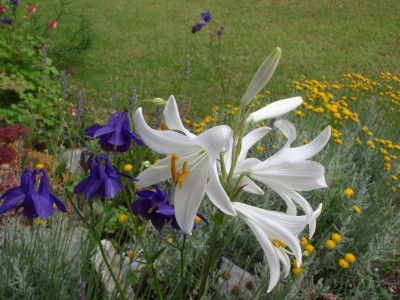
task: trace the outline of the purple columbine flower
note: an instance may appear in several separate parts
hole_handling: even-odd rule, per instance
[[[131,147],[131,139],[139,146],[145,145],[136,133],[131,132],[129,119],[127,113],[123,112],[117,112],[112,115],[106,126],[94,125],[90,127],[85,130],[85,134],[95,138],[99,138],[99,143],[101,148],[105,151],[115,151],[119,153],[129,151]]]
[[[1,20],[2,23],[6,25],[11,25],[13,21],[11,21],[13,20],[6,17],[3,17]]]
[[[75,188],[73,193],[78,194],[84,192],[86,200],[89,200],[96,195],[101,197],[105,197],[114,198],[119,191],[123,190],[123,186],[118,176],[123,176],[131,179],[136,180],[130,176],[117,172],[111,163],[106,155],[102,154],[101,155],[90,158],[90,172],[89,176],[79,183]]]
[[[201,13],[200,14],[201,18],[207,23],[211,20],[211,13],[209,12],[203,12]]]
[[[172,228],[176,230],[181,230],[176,220],[175,215],[175,211],[174,206],[169,203],[169,194],[165,191],[160,190],[157,185],[155,187],[155,191],[151,190],[141,190],[136,192],[136,194],[139,198],[131,204],[131,208],[134,214],[139,215],[146,220],[150,220],[155,228],[160,231],[165,224],[169,223]],[[204,221],[207,225],[209,223],[204,217],[197,213],[197,217]],[[195,220],[193,227],[194,229],[196,225],[196,221]]]
[[[28,169],[23,172],[21,179],[21,183],[19,187],[15,187],[8,190],[0,197],[0,200],[5,199],[0,208],[0,214],[8,211],[14,208],[18,211],[21,207],[23,210],[23,214],[25,217],[32,218],[40,217],[44,219],[47,218],[53,214],[54,210],[53,203],[57,206],[60,211],[66,212],[66,209],[63,203],[50,192],[48,177],[43,169],[34,170]],[[36,179],[41,175],[40,182]],[[38,183],[38,189],[36,189]]]
[[[201,30],[205,25],[205,23],[196,22],[196,23],[192,28],[192,33],[196,33],[196,32]]]

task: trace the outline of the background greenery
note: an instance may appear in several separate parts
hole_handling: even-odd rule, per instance
[[[384,70],[399,74],[400,50],[398,46],[398,35],[400,2],[395,0],[373,1],[358,0],[350,1],[277,1],[227,1],[157,1],[153,0],[137,1],[113,1],[75,0],[67,7],[71,14],[79,15],[84,11],[92,27],[92,47],[82,54],[71,56],[62,67],[71,71],[73,86],[86,90],[86,98],[94,103],[108,103],[117,90],[119,94],[118,107],[126,106],[133,82],[137,85],[140,98],[167,97],[172,94],[177,95],[184,91],[196,105],[196,111],[205,112],[210,104],[222,100],[222,93],[210,55],[208,29],[223,25],[225,29],[221,45],[222,66],[229,81],[229,98],[233,101],[242,96],[255,71],[266,56],[278,45],[283,51],[282,60],[269,86],[277,98],[291,95],[290,83],[303,74],[315,79],[324,75],[335,78],[344,72],[356,71],[370,77]],[[192,24],[201,20],[198,13],[208,10],[212,13],[212,24],[196,34],[191,33]],[[190,87],[184,89],[184,74],[186,55],[190,55]],[[54,1],[38,1],[38,9],[43,10]],[[57,30],[63,30],[71,25],[60,20]]]

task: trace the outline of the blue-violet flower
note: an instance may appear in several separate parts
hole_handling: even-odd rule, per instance
[[[131,147],[131,140],[133,140],[137,145],[142,146],[144,145],[139,136],[132,132],[131,131],[129,119],[127,113],[123,112],[117,112],[112,115],[106,126],[94,125],[86,129],[85,132],[88,135],[95,138],[99,138],[99,143],[101,148],[105,151],[115,151],[120,153],[129,151]]]
[[[192,33],[196,33],[196,32],[201,30],[205,25],[205,23],[201,23],[197,22],[196,23],[192,28]]]
[[[105,197],[114,198],[119,191],[123,190],[123,186],[118,176],[123,176],[135,180],[135,179],[131,177],[121,173],[117,172],[111,163],[106,155],[102,154],[91,158],[90,165],[90,172],[89,176],[79,183],[74,189],[74,193],[77,194],[84,192],[86,200],[89,200],[96,195],[101,197]]]
[[[23,210],[23,214],[25,217],[32,218],[40,217],[44,219],[52,215],[54,211],[54,204],[61,212],[66,212],[66,209],[63,203],[50,192],[49,185],[49,181],[44,169],[33,170],[28,169],[23,172],[21,179],[21,183],[19,187],[15,187],[8,190],[0,197],[0,200],[5,199],[0,208],[0,214],[4,213],[14,208],[18,211],[21,207]]]
[[[175,210],[174,206],[169,203],[169,194],[165,191],[160,190],[158,186],[155,186],[155,190],[141,190],[136,192],[136,194],[139,198],[131,204],[131,208],[134,214],[140,215],[143,218],[151,221],[153,225],[157,230],[161,230],[165,224],[170,223],[171,227],[176,230],[181,230],[176,220],[175,215]],[[195,228],[197,220],[201,219],[207,224],[209,223],[204,217],[198,214],[195,223],[194,221],[193,229]]]
[[[201,13],[200,14],[201,18],[207,23],[211,20],[211,13],[209,12],[203,12]]]
[[[1,20],[2,23],[6,25],[11,25],[13,21],[13,20],[6,17],[3,17]]]

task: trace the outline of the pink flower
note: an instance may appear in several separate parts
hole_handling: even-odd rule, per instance
[[[55,20],[51,21],[48,22],[48,25],[52,31],[53,30],[55,29],[57,25],[57,21]]]
[[[1,13],[5,12],[6,8],[4,5],[0,5],[0,11]]]
[[[29,7],[28,6],[27,13],[30,14],[37,12],[36,11],[36,7],[37,6],[33,5]]]
[[[69,108],[69,113],[73,116],[77,115],[76,114],[75,111],[76,110],[72,107]]]

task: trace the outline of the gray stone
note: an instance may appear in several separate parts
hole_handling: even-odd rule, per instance
[[[250,291],[256,288],[252,275],[248,272],[236,265],[228,259],[222,256],[221,266],[219,271],[221,275],[219,276],[218,281],[219,285],[221,286],[221,290],[227,295],[243,295],[246,291]]]
[[[79,172],[81,168],[80,167],[80,159],[82,151],[82,149],[74,149],[72,150],[68,150],[63,153],[63,157],[66,161],[67,163],[67,167],[70,172],[73,173]]]

